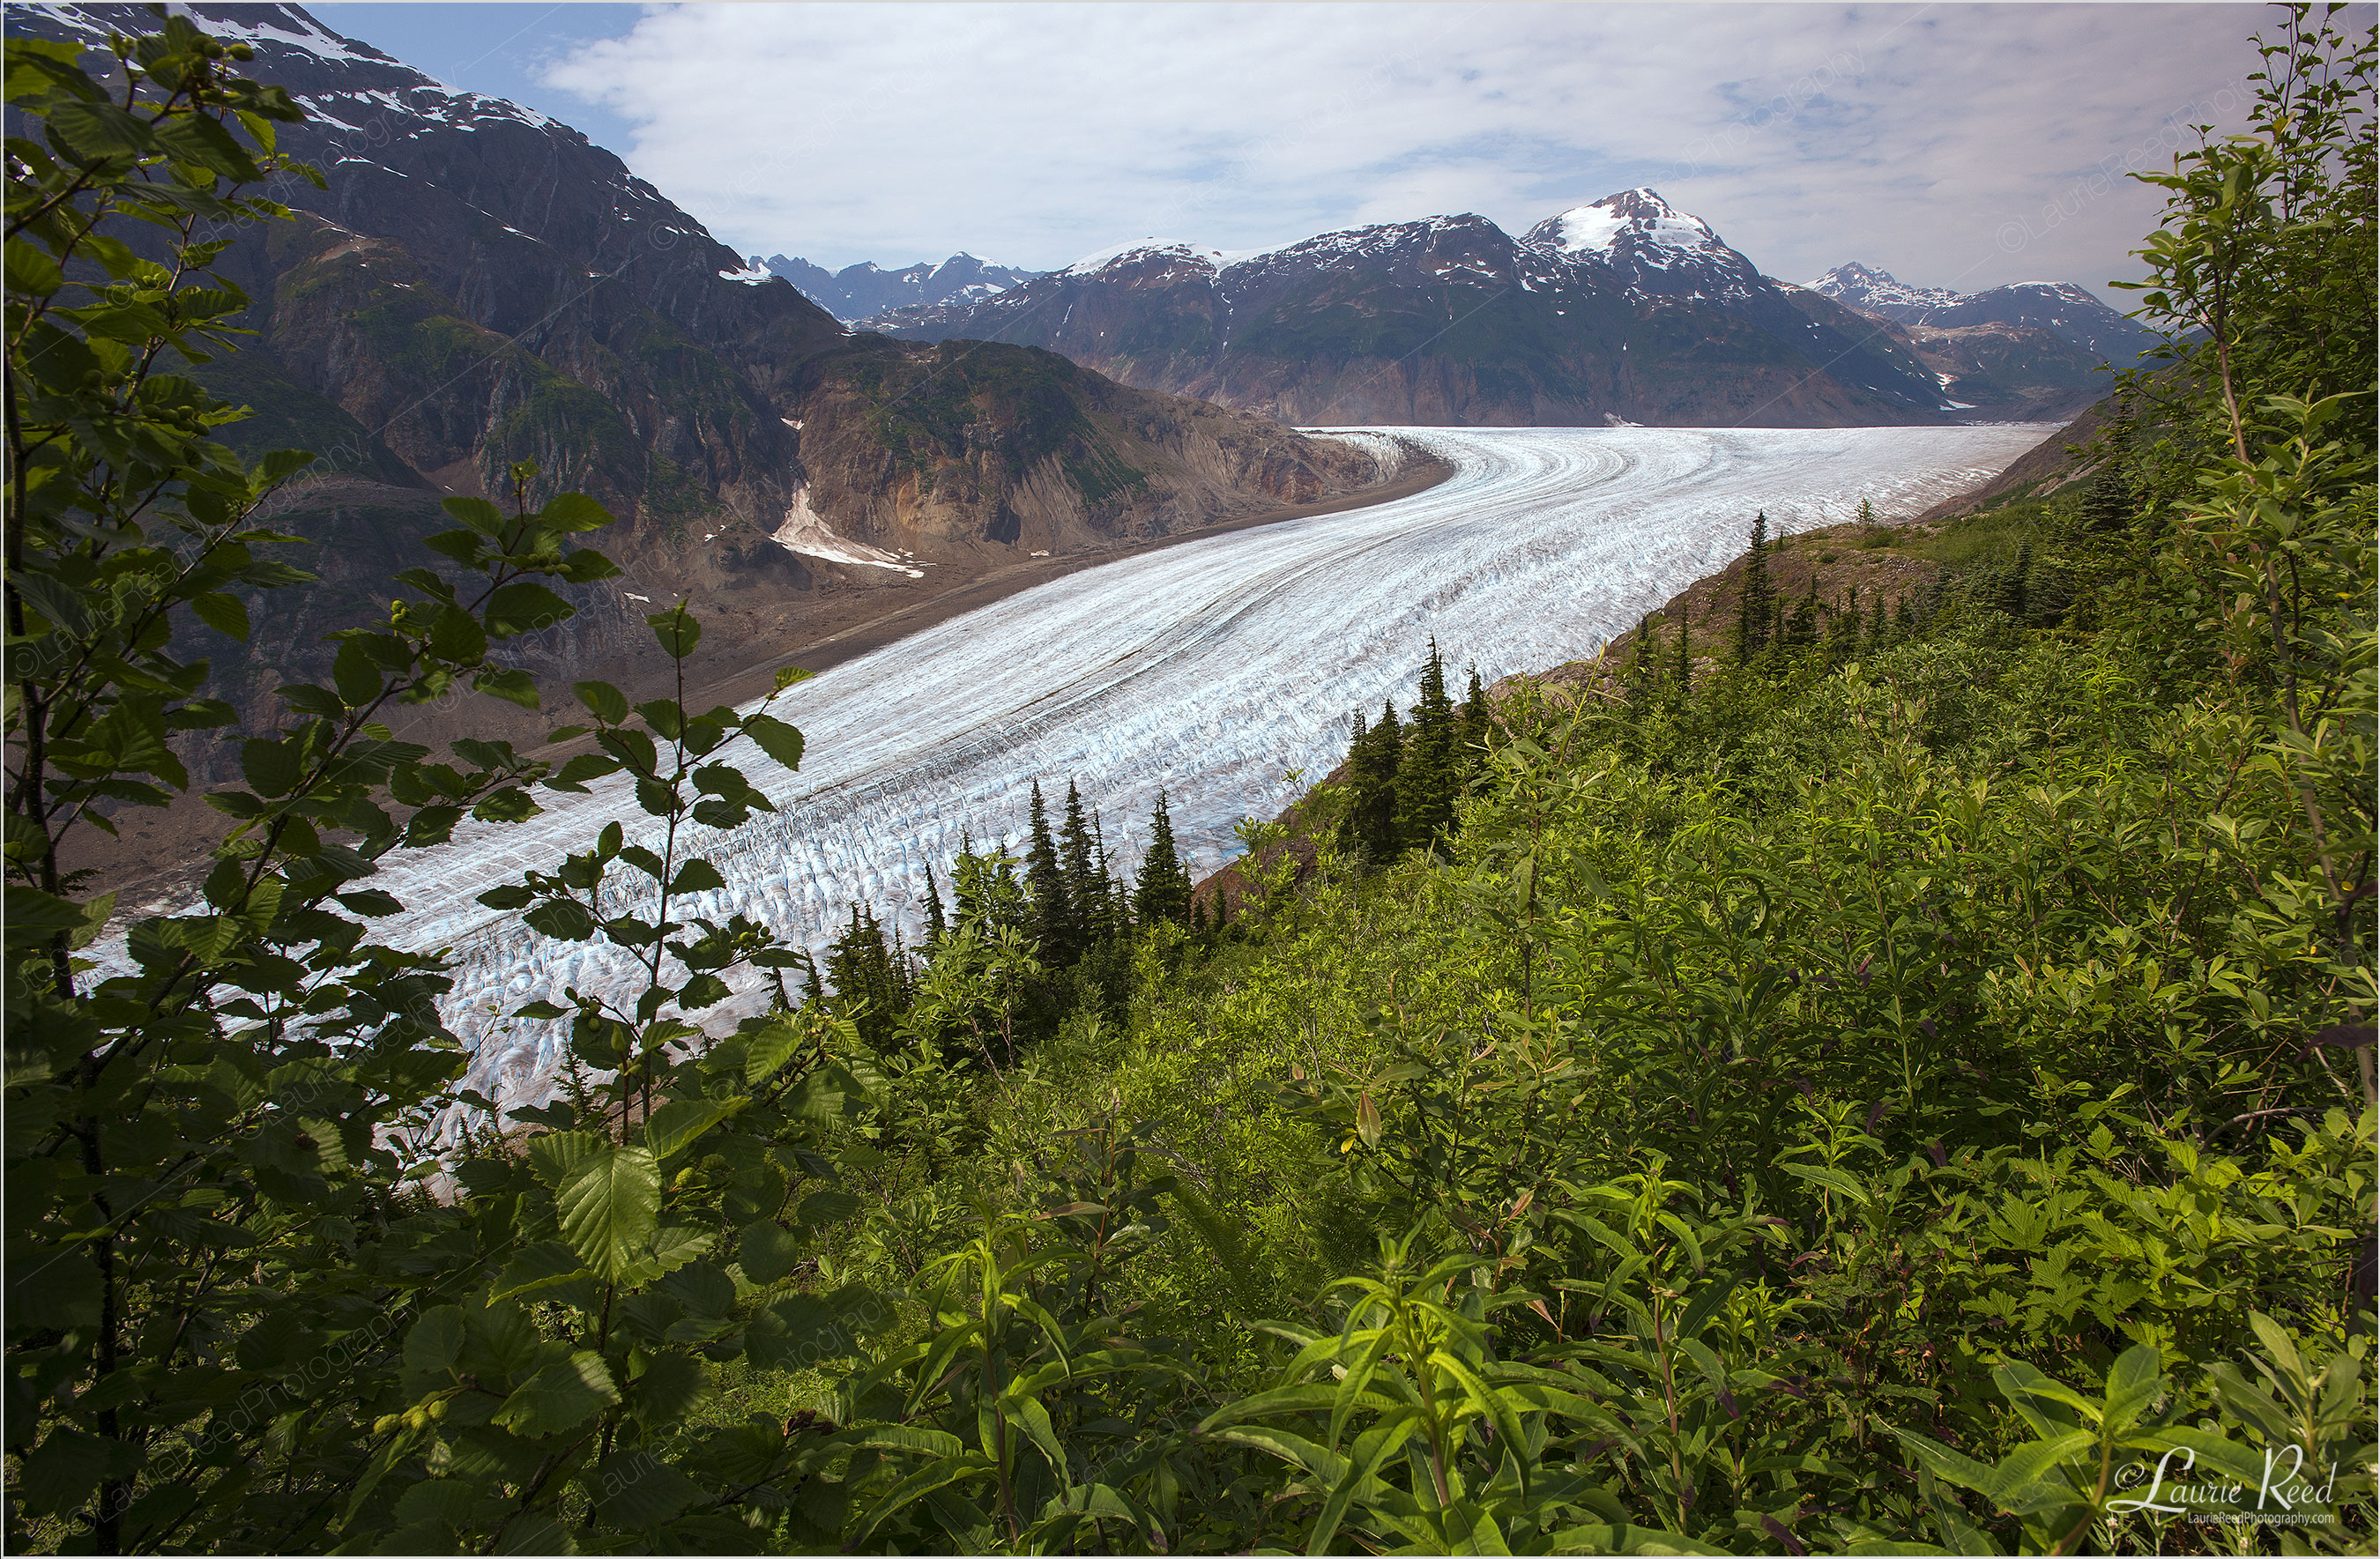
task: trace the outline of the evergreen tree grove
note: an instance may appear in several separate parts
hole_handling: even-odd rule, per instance
[[[1453,706],[1446,689],[1442,658],[1433,637],[1420,680],[1420,696],[1414,707],[1396,778],[1399,840],[1406,847],[1423,847],[1451,821],[1453,802],[1460,787],[1460,729]]]

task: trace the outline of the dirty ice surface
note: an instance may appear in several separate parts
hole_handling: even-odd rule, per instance
[[[1018,839],[1035,779],[1056,808],[1071,778],[1100,813],[1116,867],[1135,870],[1160,787],[1194,876],[1217,868],[1233,850],[1236,819],[1277,813],[1296,792],[1289,770],[1318,780],[1342,757],[1354,710],[1409,705],[1433,634],[1459,686],[1466,662],[1488,679],[1586,656],[1685,586],[1739,554],[1755,506],[1786,533],[1847,520],[1864,497],[1885,517],[1906,516],[1996,473],[2050,431],[2041,424],[1956,428],[1756,430],[1637,428],[1393,430],[1452,465],[1453,476],[1431,490],[1365,509],[1273,524],[1142,554],[1070,575],[921,632],[797,685],[777,707],[808,739],[799,774],[736,744],[736,760],[783,809],[725,835],[696,830],[728,884],[675,910],[720,918],[743,912],[798,942],[823,946],[857,900],[915,935],[926,868],[944,884],[964,830],[977,844]],[[628,961],[614,949],[553,942],[474,902],[480,891],[588,844],[607,819],[653,831],[616,779],[580,797],[542,792],[546,814],[511,828],[467,824],[449,848],[386,862],[376,880],[410,908],[373,929],[400,947],[452,946],[458,969],[447,1017],[475,1050],[470,1082],[509,1106],[545,1096],[566,1052],[565,1026],[502,1017],[530,998],[561,999],[565,985],[633,996]],[[749,989],[700,1017],[720,1030],[759,997]],[[1336,436],[1377,441],[1389,430],[1350,430]]]

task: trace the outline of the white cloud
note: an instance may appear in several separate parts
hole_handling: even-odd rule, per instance
[[[578,48],[548,79],[634,126],[633,164],[738,250],[894,264],[965,249],[1005,262],[1050,268],[1121,239],[1152,234],[1243,248],[1363,223],[1477,210],[1516,233],[1559,210],[1642,183],[1704,217],[1770,273],[1799,280],[1857,258],[1917,283],[1973,288],[2033,278],[2100,284],[2120,274],[2159,201],[2121,172],[2167,165],[2182,126],[2240,120],[2255,59],[2243,38],[2271,19],[2262,6],[1261,6],[686,5],[651,10],[627,35]]]

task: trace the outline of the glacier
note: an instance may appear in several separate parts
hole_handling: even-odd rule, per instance
[[[1318,429],[1392,456],[1400,439],[1448,463],[1453,474],[1438,487],[1397,501],[1184,542],[1079,572],[922,631],[794,687],[775,707],[808,737],[803,769],[792,773],[737,743],[726,755],[783,809],[724,833],[698,828],[694,848],[716,864],[727,886],[678,902],[686,913],[752,916],[795,943],[822,947],[859,901],[914,936],[928,867],[944,883],[961,840],[1016,843],[1034,780],[1056,804],[1071,779],[1099,814],[1116,866],[1133,871],[1160,788],[1194,876],[1220,867],[1234,851],[1237,820],[1274,815],[1342,757],[1354,710],[1409,704],[1432,634],[1456,674],[1474,664],[1485,680],[1589,656],[1646,611],[1740,553],[1755,507],[1785,534],[1847,520],[1864,498],[1885,517],[1907,516],[1994,475],[2050,431],[2043,425],[1798,430],[1621,428]],[[373,929],[406,949],[451,948],[455,983],[443,1011],[473,1053],[468,1082],[507,1107],[546,1098],[565,1058],[566,1025],[509,1019],[519,1004],[578,989],[632,995],[632,964],[617,949],[552,941],[475,902],[479,893],[582,847],[616,816],[635,837],[658,831],[616,777],[577,797],[540,792],[547,812],[517,826],[467,824],[447,848],[384,860],[375,881],[408,906]],[[757,980],[699,1018],[715,1028],[759,1004]]]

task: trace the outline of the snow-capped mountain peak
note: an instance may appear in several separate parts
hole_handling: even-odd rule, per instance
[[[1719,299],[1741,298],[1762,291],[1767,285],[1755,265],[1723,241],[1707,222],[1672,207],[1657,190],[1640,186],[1567,211],[1536,224],[1523,240],[1526,246],[1560,261],[1610,275],[1631,296],[1688,296]]]
[[[1806,285],[1808,289],[1855,308],[1875,309],[1942,308],[1959,303],[1964,296],[1951,289],[1917,286],[1900,282],[1888,272],[1855,262],[1840,265]]]
[[[1717,234],[1705,221],[1676,210],[1655,190],[1639,187],[1560,213],[1531,234],[1533,239],[1550,226],[1555,246],[1566,253],[1606,253],[1632,232],[1649,245],[1691,251],[1719,243]]]
[[[1081,276],[1093,275],[1114,264],[1157,259],[1187,262],[1217,271],[1269,251],[1261,248],[1233,250],[1147,236],[1092,252],[1055,273],[1060,275]]]

